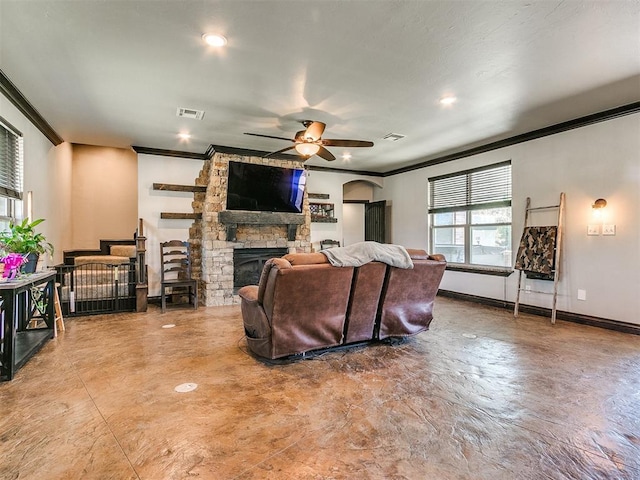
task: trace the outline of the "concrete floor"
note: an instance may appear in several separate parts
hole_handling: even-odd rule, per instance
[[[548,319],[526,315],[514,320],[510,312],[439,297],[431,330],[396,346],[379,345],[332,353],[286,365],[266,365],[246,354],[239,306],[170,311],[164,315],[154,306],[145,314],[125,314],[67,319],[67,331],[48,343],[11,381],[0,383],[0,479],[193,479],[491,479],[640,479],[640,337],[560,321],[552,327]],[[197,383],[196,390],[179,394],[173,388],[184,383]]]

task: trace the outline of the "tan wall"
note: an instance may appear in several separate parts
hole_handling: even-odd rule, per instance
[[[137,226],[138,185],[137,180],[137,154],[129,149],[91,146],[73,144],[71,211],[71,249],[89,248],[98,248],[100,239],[132,239]]]
[[[373,201],[374,194],[373,193],[373,185],[367,182],[363,181],[354,181],[343,184],[343,200],[364,200]]]

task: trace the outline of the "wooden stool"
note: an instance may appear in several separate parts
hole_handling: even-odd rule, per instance
[[[61,331],[66,331],[63,317],[59,298],[58,291],[59,283],[56,283],[54,290],[54,307],[55,311],[54,326],[54,337],[57,337],[58,326]]]

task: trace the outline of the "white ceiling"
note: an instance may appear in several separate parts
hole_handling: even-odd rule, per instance
[[[284,141],[246,136],[243,131],[292,138],[305,118],[327,123],[324,137],[375,141],[374,148],[351,149],[351,162],[310,159],[308,164],[382,172],[640,100],[640,1],[464,1],[270,1],[52,0],[46,1],[0,0],[0,68],[66,142],[123,147],[132,145],[204,153],[209,144],[272,151],[288,146]],[[200,36],[205,32],[222,32],[229,40],[224,50],[205,46]],[[177,106],[205,110],[203,121],[176,118]],[[442,107],[438,100],[449,93],[459,98],[451,108]],[[394,143],[381,138],[392,131],[407,137]],[[189,131],[193,137],[187,143],[176,138],[179,131]],[[339,158],[343,149],[329,148]]]

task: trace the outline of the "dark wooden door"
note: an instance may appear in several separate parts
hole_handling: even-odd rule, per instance
[[[375,202],[365,204],[365,241],[375,241],[381,243],[385,243],[385,218],[386,200]]]

